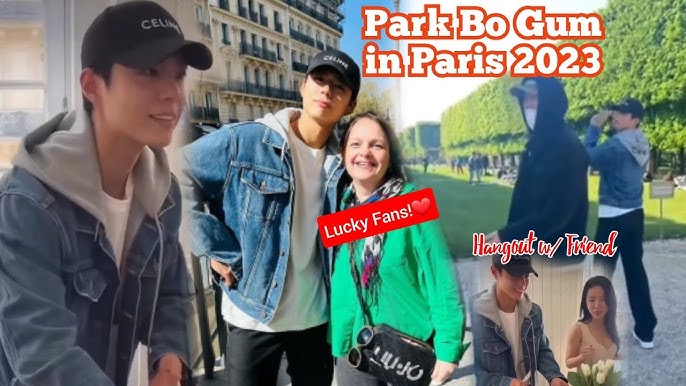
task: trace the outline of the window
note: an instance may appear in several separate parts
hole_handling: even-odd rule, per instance
[[[256,34],[252,34],[252,37],[251,35],[252,40],[251,41],[253,46],[256,47],[257,45],[257,36]]]
[[[329,36],[326,36],[326,44],[327,46],[331,46],[331,41]]]
[[[245,66],[244,69],[244,81],[247,83],[251,82],[250,81],[250,71],[249,67]]]
[[[292,50],[291,53],[291,59],[293,62],[297,61],[297,58],[295,50]]]
[[[195,7],[196,20],[199,22],[203,22],[203,11],[201,6],[195,6]]]
[[[299,89],[299,82],[296,80],[294,80],[293,83],[293,89],[294,91]]]
[[[276,11],[274,11],[273,15],[275,23],[279,23],[280,21],[280,16],[278,12]]]
[[[45,103],[47,93],[51,92],[48,87],[59,88],[59,85],[48,84],[45,77],[46,65],[46,24],[44,17],[46,10],[42,1],[0,1],[0,12],[3,16],[0,20],[0,76],[0,136],[20,137],[39,126],[45,119],[47,107]],[[67,103],[65,90],[58,90],[63,98],[63,104]],[[63,46],[65,41],[50,41]],[[50,73],[50,66],[46,69]],[[60,75],[64,80],[64,74]]]
[[[259,86],[260,84],[261,86],[260,70],[256,68],[255,70],[254,68],[254,83]]]
[[[205,106],[207,109],[211,109],[213,107],[212,100],[212,93],[208,92],[206,93],[205,94]]]
[[[306,54],[302,53],[300,55],[300,63],[305,64],[305,55]]]
[[[249,0],[248,3],[249,12],[251,12],[251,14],[254,10],[254,4],[253,0]]]
[[[195,95],[194,91],[189,91],[188,96],[188,103],[190,108],[194,108],[195,106]]]
[[[263,4],[259,4],[259,15],[261,16],[265,16],[264,10],[264,6]]]
[[[245,43],[247,39],[246,36],[246,31],[244,30],[240,30],[240,41],[241,43]]]
[[[316,42],[321,42],[321,36],[320,31],[316,31]]]
[[[262,47],[263,49],[267,49],[268,48],[268,44],[267,39],[268,38],[264,37],[262,39]]]
[[[222,34],[222,42],[227,45],[231,44],[230,43],[230,39],[229,30],[228,24],[224,23],[221,24]]]
[[[283,90],[285,86],[285,82],[284,75],[280,74],[279,77],[279,87],[282,91]]]
[[[289,18],[289,28],[292,29],[294,28],[294,20],[291,18]]]
[[[306,36],[309,37],[311,36],[311,30],[310,26],[307,26],[306,29]]]
[[[266,87],[271,87],[271,75],[269,71],[266,71],[265,74],[265,83]]]
[[[277,43],[277,53],[278,59],[282,59],[283,58],[282,55],[281,47],[281,43]]]
[[[302,26],[299,22],[298,24],[297,28],[297,32],[302,32]]]

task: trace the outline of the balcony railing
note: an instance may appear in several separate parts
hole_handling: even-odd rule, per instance
[[[250,18],[250,20],[256,23],[260,22],[259,21],[257,12],[251,11],[249,12]]]
[[[198,120],[202,120],[219,121],[219,108],[195,107],[191,107],[191,115],[193,119]]]
[[[332,50],[336,49],[335,47],[328,45],[326,45],[326,50]]]
[[[279,22],[275,22],[275,31],[280,32],[278,33],[283,33],[283,24]]]
[[[229,8],[229,1],[227,0],[220,0],[219,3],[220,8],[225,10],[227,11],[231,10]]]
[[[263,15],[260,15],[260,24],[265,27],[268,27],[268,17]]]
[[[324,43],[317,41],[316,43],[316,47],[320,50],[324,50],[325,46]]]
[[[305,64],[294,61],[292,61],[292,67],[294,71],[297,71],[303,73],[307,73],[308,66]]]
[[[315,40],[312,38],[296,30],[291,28],[290,31],[290,36],[294,39],[314,47],[315,45]]]
[[[301,0],[284,0],[285,3],[295,8],[319,21],[332,28],[342,33],[343,29],[339,22],[307,5]]]
[[[241,7],[243,6],[239,7],[239,16],[247,19],[248,17],[248,11],[246,7]]]
[[[231,43],[228,39],[224,38],[222,40],[222,44],[225,45],[231,45]]]
[[[296,101],[300,101],[300,95],[298,91],[288,90],[260,85],[254,83],[234,80],[229,80],[222,88],[223,91],[235,92],[284,100]]]
[[[240,43],[240,55],[248,55],[266,60],[277,63],[277,57],[276,53],[267,49],[263,47],[259,47],[245,42]]]

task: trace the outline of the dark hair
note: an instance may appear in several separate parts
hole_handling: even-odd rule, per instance
[[[109,63],[107,64],[98,64],[91,67],[94,74],[101,76],[104,80],[106,85],[109,86],[110,83],[113,64]],[[90,101],[82,94],[83,103],[83,107],[89,118],[92,114],[92,112],[94,107],[91,101]]]
[[[341,150],[344,157],[346,147],[352,127],[362,119],[369,119],[379,124],[387,139],[389,144],[389,167],[385,176],[386,180],[390,178],[401,178],[405,180],[408,180],[407,176],[403,168],[403,159],[400,144],[396,135],[389,122],[374,111],[368,111],[356,115],[351,118],[346,128],[341,145]]]
[[[586,303],[586,298],[590,289],[596,287],[600,287],[604,290],[605,303],[607,304],[608,310],[605,320],[605,326],[611,338],[617,346],[617,351],[619,351],[620,340],[619,337],[616,323],[617,303],[615,292],[612,283],[607,277],[601,276],[596,276],[588,279],[583,289],[580,310],[580,317],[579,322],[587,324],[593,319]]]

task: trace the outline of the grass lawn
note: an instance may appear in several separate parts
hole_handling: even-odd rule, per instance
[[[465,167],[465,174],[459,175],[454,173],[447,167],[436,167],[430,166],[427,174],[423,174],[423,168],[411,168],[412,177],[420,187],[432,187],[437,201],[441,223],[452,252],[457,256],[471,256],[473,233],[478,232],[488,233],[501,227],[506,223],[509,207],[512,187],[498,183],[494,177],[484,177],[482,185],[472,186],[468,185],[468,172]],[[663,225],[665,238],[679,238],[686,237],[686,191],[676,189],[674,199],[663,199]],[[644,194],[644,205],[646,216],[645,240],[659,239],[661,230],[659,200],[649,199],[649,185],[645,183]],[[594,238],[597,220],[598,194],[598,176],[591,176],[589,180],[589,219],[586,234]]]

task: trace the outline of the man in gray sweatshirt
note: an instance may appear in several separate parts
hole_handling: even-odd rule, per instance
[[[596,242],[608,242],[611,231],[618,231],[615,243],[623,264],[631,310],[635,320],[633,336],[643,348],[654,348],[653,337],[657,320],[652,307],[648,278],[642,261],[643,253],[642,243],[644,231],[643,190],[643,177],[650,154],[650,146],[639,126],[644,115],[643,106],[637,99],[628,98],[619,103],[610,105],[607,110],[602,111],[592,117],[585,140],[592,166],[598,170],[600,175],[598,221]],[[604,269],[604,274],[611,278],[615,269],[617,259],[616,252],[614,257],[596,256],[601,262]],[[598,145],[602,125],[611,120],[613,135],[606,141]]]

